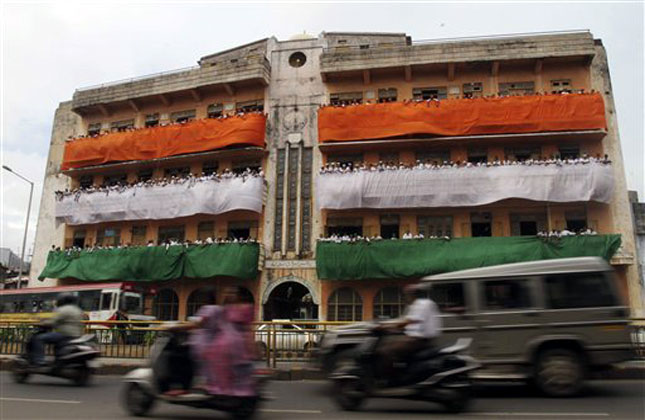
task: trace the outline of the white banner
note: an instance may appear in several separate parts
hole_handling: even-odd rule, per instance
[[[488,167],[468,167],[433,169],[409,169],[374,171],[369,170],[343,174],[339,173],[319,174],[317,181],[316,195],[319,208],[331,209],[380,208],[418,208],[475,206],[487,204],[505,199],[516,198],[538,201],[557,202],[593,201],[609,203],[613,190],[613,170],[611,165],[600,163],[545,165],[515,165]]]
[[[99,222],[156,219],[170,219],[198,214],[209,214],[214,215],[236,210],[248,210],[260,213],[262,209],[264,186],[264,177],[236,177],[226,179],[186,182],[161,186],[139,186],[127,188],[120,191],[98,192],[83,192],[66,196],[56,202],[56,221],[72,225],[98,223]]]

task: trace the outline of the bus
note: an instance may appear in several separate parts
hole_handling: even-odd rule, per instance
[[[0,290],[0,320],[31,320],[51,317],[55,308],[57,296],[61,293],[68,292],[76,295],[87,320],[94,321],[110,321],[121,320],[144,321],[154,320],[154,317],[143,315],[143,295],[130,283],[114,283],[92,284],[37,288],[9,289]]]

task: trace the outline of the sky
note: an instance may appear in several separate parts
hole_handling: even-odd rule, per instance
[[[33,251],[37,219],[54,113],[59,103],[71,99],[76,88],[195,65],[200,57],[273,35],[282,41],[304,31],[313,35],[326,31],[405,32],[415,40],[565,30],[588,29],[607,49],[629,190],[637,190],[641,201],[645,201],[644,148],[644,10],[642,2],[618,3],[579,2],[409,3],[364,2],[360,3],[237,3],[147,1],[75,2],[15,2],[0,0],[1,48],[1,110],[0,123],[2,163],[36,183],[26,249],[27,256]],[[2,206],[0,244],[20,254],[30,185],[3,169],[0,176]]]

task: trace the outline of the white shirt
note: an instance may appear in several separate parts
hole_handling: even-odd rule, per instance
[[[441,319],[439,315],[438,307],[434,301],[426,298],[417,298],[408,308],[405,318],[408,320],[416,321],[409,324],[405,327],[405,334],[412,337],[427,338],[432,338],[436,337],[440,334],[441,326]]]

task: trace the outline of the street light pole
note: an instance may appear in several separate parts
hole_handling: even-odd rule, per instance
[[[2,168],[14,174],[20,178],[24,180],[30,184],[30,194],[25,225],[25,229],[23,237],[19,270],[18,279],[18,289],[21,285],[21,278],[23,273],[25,249],[26,245],[26,240],[28,232],[28,228],[30,213],[31,206],[33,193],[34,183],[23,176],[14,171],[6,165],[3,165]]]

